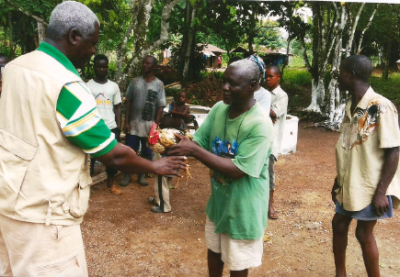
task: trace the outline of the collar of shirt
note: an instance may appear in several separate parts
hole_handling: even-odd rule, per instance
[[[60,51],[53,46],[45,42],[41,42],[37,50],[45,53],[57,60],[60,63],[67,69],[73,73],[80,77],[78,72],[74,66],[68,58]]]
[[[271,91],[271,93],[275,95],[279,92],[280,92],[281,87],[280,86],[279,84],[276,88]]]
[[[365,110],[371,100],[372,99],[373,99],[376,94],[372,88],[371,85],[364,95],[357,105],[355,109],[355,110],[360,109]],[[351,118],[352,112],[350,109],[351,109],[352,101],[350,97],[346,109],[346,113],[348,114],[349,118]]]

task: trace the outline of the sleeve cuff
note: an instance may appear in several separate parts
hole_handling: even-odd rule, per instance
[[[102,156],[110,152],[117,144],[118,143],[116,139],[114,139],[111,143],[104,148],[98,152],[91,154],[91,157],[95,158],[98,157]]]
[[[241,171],[250,176],[258,179],[259,178],[259,174],[255,174],[254,172],[251,172],[242,166],[236,161],[238,160],[232,159],[233,164],[241,170]]]

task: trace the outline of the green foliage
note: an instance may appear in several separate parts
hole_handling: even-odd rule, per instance
[[[165,90],[166,96],[170,96],[175,97],[181,90],[182,89],[172,88],[166,88]]]
[[[285,71],[284,77],[282,81],[282,83],[283,83],[287,85],[306,86],[311,86],[311,82],[312,78],[311,74],[305,69],[291,68],[287,68]]]
[[[400,73],[398,72],[394,72],[389,75],[389,79],[387,80],[382,79],[381,77],[376,74],[372,75],[370,79],[370,83],[373,88],[377,93],[381,94],[390,100],[396,105],[399,106],[400,104],[400,98],[399,94],[400,86]]]
[[[305,63],[303,58],[300,56],[294,56],[290,58],[290,61],[288,67],[295,67],[293,68],[300,67],[305,67]],[[286,74],[286,69],[285,71],[285,76]]]
[[[257,29],[256,34],[254,41],[255,41],[256,45],[263,45],[270,49],[274,49],[272,50],[279,49],[285,47],[286,47],[287,43],[283,40],[282,36],[279,31],[279,23],[273,21],[267,20],[265,21],[260,23],[261,26]]]

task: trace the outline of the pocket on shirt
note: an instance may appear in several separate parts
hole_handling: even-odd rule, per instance
[[[11,212],[13,211],[22,184],[27,172],[30,163],[36,154],[37,146],[32,145],[12,134],[4,130],[0,130],[0,199],[4,199],[0,203],[0,209],[4,211]]]
[[[83,268],[79,265],[79,261],[76,255],[74,257],[55,263],[51,263],[47,265],[43,265],[39,267],[36,267],[34,271],[34,277],[79,277],[83,276],[82,269]]]
[[[73,217],[78,218],[82,217],[86,212],[88,208],[88,204],[90,195],[90,184],[86,179],[86,174],[80,174],[80,177],[79,175],[80,180],[77,186],[72,192],[68,200],[69,212]]]

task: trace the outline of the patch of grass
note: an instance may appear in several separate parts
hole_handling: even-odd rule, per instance
[[[306,86],[311,88],[311,79],[312,79],[311,75],[306,68],[288,68],[284,70],[283,80],[282,78],[281,82],[282,84],[302,86]]]
[[[289,100],[288,107],[289,111],[297,110],[305,107],[309,105],[310,100],[311,96],[311,75],[306,68],[293,68],[288,67],[284,71],[283,79],[281,81],[281,85],[284,91],[288,94]]]
[[[219,79],[223,79],[222,78],[224,72],[220,72],[215,70],[211,71],[202,71],[200,74],[200,80],[203,80],[210,76],[215,77]]]
[[[302,57],[298,56],[294,56],[290,58],[290,61],[288,67],[294,68],[299,67],[305,67],[304,59]]]
[[[396,106],[400,106],[400,73],[395,72],[397,73],[391,73],[388,80],[384,80],[379,76],[371,76],[370,81],[370,83],[373,89],[378,93],[384,96],[393,102]]]

